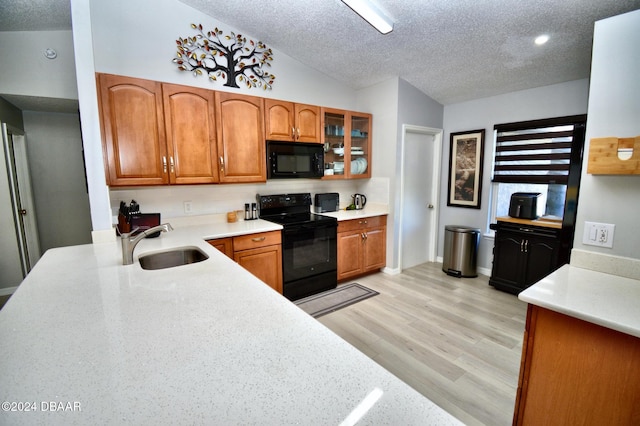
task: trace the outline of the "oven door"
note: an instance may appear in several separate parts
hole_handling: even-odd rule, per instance
[[[321,223],[314,223],[284,226],[283,235],[283,266],[284,296],[289,297],[295,295],[295,298],[303,297],[302,295],[314,294],[337,286],[337,222]]]

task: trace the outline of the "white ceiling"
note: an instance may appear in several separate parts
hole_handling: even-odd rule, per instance
[[[381,35],[339,0],[240,0],[223,2],[212,0],[179,0],[226,24],[309,66],[325,73],[355,89],[367,87],[393,77],[399,76],[443,105],[589,77],[594,21],[640,8],[639,0],[373,0],[395,23],[393,33]],[[71,29],[69,0],[0,0],[0,31]],[[550,41],[545,46],[536,46],[532,39],[543,33],[551,35]]]

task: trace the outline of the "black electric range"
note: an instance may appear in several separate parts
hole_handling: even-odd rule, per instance
[[[337,287],[337,219],[329,216],[312,213],[310,207],[312,202],[310,193],[256,195],[260,218],[283,225],[282,238],[283,295],[292,301]]]

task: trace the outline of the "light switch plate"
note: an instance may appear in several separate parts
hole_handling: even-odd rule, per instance
[[[614,224],[599,223],[586,221],[585,224],[583,236],[583,244],[588,245],[611,248],[613,247],[613,241],[615,228]]]

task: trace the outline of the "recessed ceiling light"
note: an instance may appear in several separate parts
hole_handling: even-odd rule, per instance
[[[535,38],[535,41],[534,41],[536,45],[542,45],[546,43],[549,39],[550,38],[548,35],[544,34]]]

